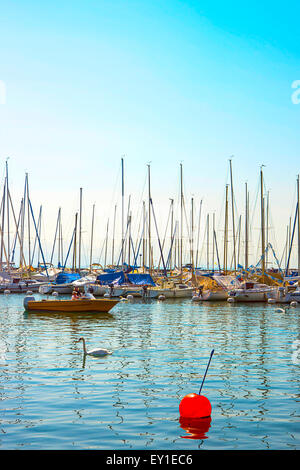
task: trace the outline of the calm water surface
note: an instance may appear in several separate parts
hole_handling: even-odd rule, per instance
[[[274,305],[255,304],[197,303],[190,300],[172,301],[139,301],[121,302],[108,314],[27,314],[23,308],[23,294],[0,296],[0,449],[188,449],[300,449],[299,417],[300,393],[300,365],[293,358],[293,342],[300,339],[300,308],[288,308],[285,313],[276,313]],[[188,393],[198,393],[211,349],[215,351],[202,393],[209,398],[212,405],[212,417],[197,426],[180,422],[178,407],[181,399]],[[100,346],[113,350],[113,355],[103,358],[83,357],[82,344],[75,341],[82,336],[86,337],[87,349]]]

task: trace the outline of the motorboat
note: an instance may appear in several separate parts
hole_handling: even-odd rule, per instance
[[[106,313],[110,311],[120,300],[114,299],[89,299],[81,298],[77,300],[37,300],[32,296],[26,296],[24,299],[24,307],[26,311],[41,312],[41,311],[54,312],[63,312],[67,313],[86,312],[90,313],[97,312],[101,312]]]

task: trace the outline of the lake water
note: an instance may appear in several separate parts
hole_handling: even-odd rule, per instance
[[[0,449],[41,449],[45,450],[116,449],[120,450],[141,449],[191,450],[196,449],[300,449],[299,415],[300,411],[300,368],[296,341],[300,339],[300,308],[287,308],[286,313],[276,313],[275,305],[259,304],[200,303],[187,300],[160,302],[156,300],[121,302],[108,314],[43,314],[25,313],[23,307],[24,294],[0,296]],[[179,420],[179,402],[187,393],[198,392],[212,348],[215,350],[202,392],[212,403],[211,420],[206,419],[196,426]],[[82,343],[75,342],[82,336],[86,337],[87,349],[100,346],[113,350],[113,355],[102,358],[83,357]]]

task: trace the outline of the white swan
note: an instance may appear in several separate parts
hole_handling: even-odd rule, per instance
[[[107,355],[112,354],[112,352],[102,348],[96,348],[89,351],[86,350],[86,345],[85,340],[82,336],[77,342],[83,341],[83,347],[84,355],[100,356],[104,356]]]

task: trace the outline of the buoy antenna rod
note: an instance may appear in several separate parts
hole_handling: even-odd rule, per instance
[[[202,382],[199,392],[199,395],[201,395],[201,391],[206,377],[207,373],[212,357],[214,353],[214,348],[211,352],[210,356],[206,369]]]

